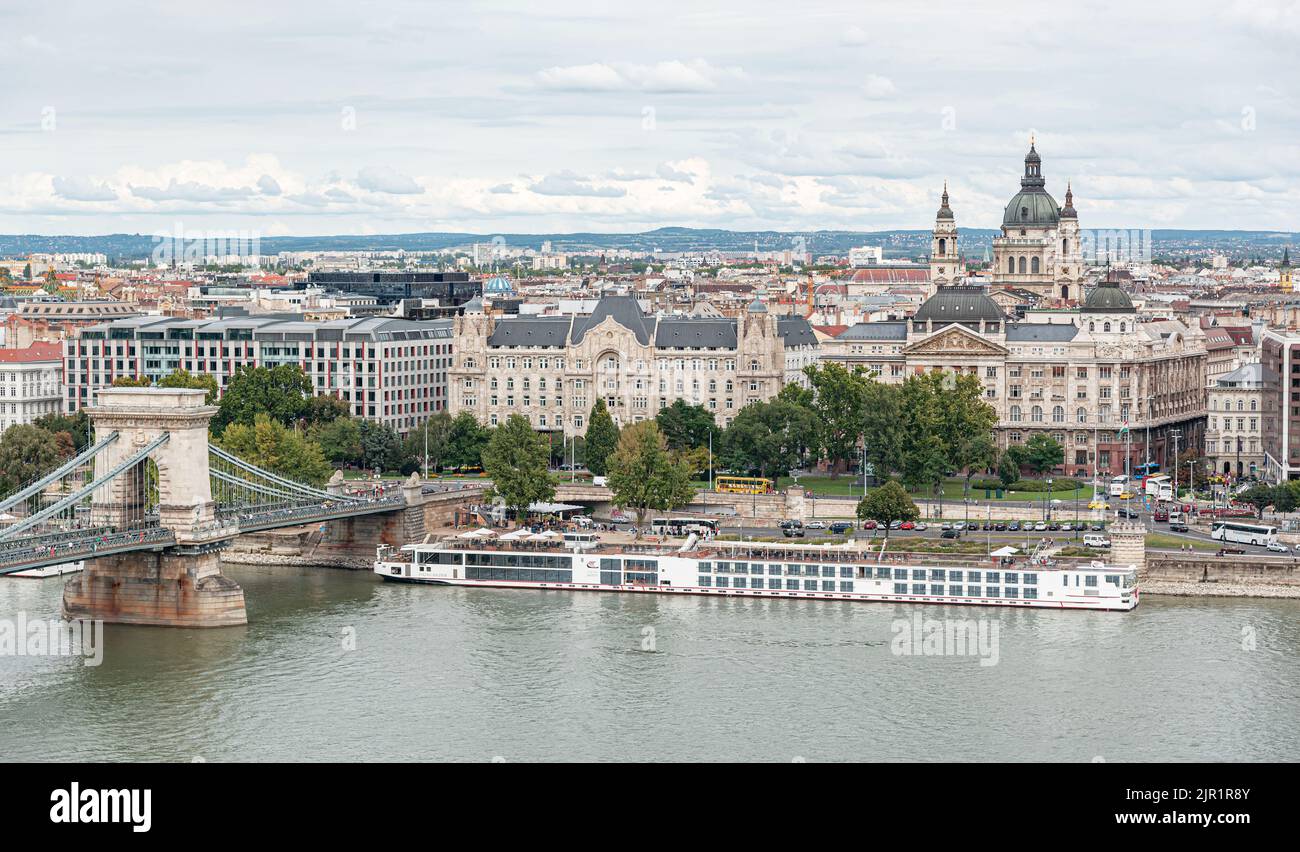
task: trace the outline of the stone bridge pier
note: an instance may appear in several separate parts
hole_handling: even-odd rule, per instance
[[[205,404],[205,391],[192,389],[114,388],[98,391],[98,404],[88,410],[98,437],[116,431],[120,436],[95,459],[95,471],[102,473],[135,454],[165,433],[169,439],[148,454],[156,470],[160,524],[174,533],[175,545],[89,559],[85,569],[65,584],[62,608],[64,617],[117,623],[186,627],[215,627],[247,624],[243,589],[221,573],[220,553],[237,531],[223,526],[216,519],[208,469],[208,423],[218,408]],[[98,489],[91,506],[91,523],[123,529],[142,515],[152,474],[143,462]]]

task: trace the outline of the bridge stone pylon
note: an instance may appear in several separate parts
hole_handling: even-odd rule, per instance
[[[99,392],[97,405],[88,409],[97,436],[116,431],[120,437],[101,451],[95,462],[99,470],[107,470],[143,449],[155,439],[166,434],[167,440],[148,455],[157,468],[159,523],[173,532],[179,545],[211,540],[217,529],[208,468],[208,424],[218,407],[204,404],[205,391],[194,389],[111,388]],[[101,487],[96,493],[90,510],[95,525],[124,528],[143,515],[148,487],[143,464]]]
[[[119,437],[102,449],[95,461],[97,471],[108,471],[166,437],[148,453],[158,472],[159,525],[171,531],[176,543],[88,559],[85,570],[68,581],[64,588],[63,611],[66,617],[121,623],[194,627],[241,625],[247,623],[243,589],[221,573],[220,552],[238,530],[218,523],[211,491],[207,426],[217,407],[205,405],[205,391],[196,389],[110,388],[99,392],[97,405],[88,410],[98,436],[116,431]],[[148,484],[143,462],[97,488],[91,503],[91,524],[127,530],[144,519]]]

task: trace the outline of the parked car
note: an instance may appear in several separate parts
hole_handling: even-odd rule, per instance
[[[1221,548],[1216,552],[1216,556],[1237,555],[1245,554],[1246,552],[1245,548],[1231,547],[1225,547]]]
[[[1020,530],[1020,526],[1019,522],[1013,521],[1006,525],[1007,531],[1016,532]]]
[[[1161,506],[1154,511],[1152,515],[1153,522],[1165,522],[1169,521],[1169,512],[1167,508]]]
[[[805,529],[812,530],[823,530],[827,529],[827,523],[820,521],[814,520],[804,524]]]
[[[1136,510],[1122,507],[1117,510],[1117,518],[1136,519],[1140,518],[1140,513]]]
[[[941,533],[941,537],[947,539],[956,539],[960,538],[961,532],[955,529],[948,528],[950,529],[944,529]]]
[[[803,527],[803,523],[796,519],[789,519],[781,521],[780,526],[782,530],[792,529],[796,528],[801,530]]]
[[[1111,542],[1107,537],[1100,535],[1088,534],[1083,537],[1083,542],[1086,547],[1093,548],[1110,548]]]
[[[835,521],[837,522],[832,522],[829,528],[830,532],[834,534],[843,534],[852,530],[854,525],[850,522],[844,521]]]
[[[1093,523],[1090,528],[1093,531],[1102,531],[1105,527],[1099,523]]]
[[[958,521],[953,524],[953,529],[959,531],[963,531],[967,529],[967,524],[963,521]]]
[[[899,519],[894,521],[890,522],[889,527],[890,530],[900,530],[902,523]]]
[[[1047,528],[1050,531],[1061,531],[1061,524],[1056,522],[1048,523]]]
[[[1007,531],[1008,527],[1007,523],[1003,522],[996,522],[994,525],[994,529],[997,531]]]
[[[921,522],[917,522],[914,527],[916,531],[924,531],[928,529],[928,524]]]
[[[795,537],[806,537],[806,533],[802,525],[795,527],[785,527],[782,531],[784,537],[792,538]]]
[[[953,525],[949,522],[943,522],[941,525],[941,531],[948,531],[953,529]]]
[[[911,521],[903,521],[900,525],[899,530],[914,530],[915,526],[915,523]]]
[[[863,522],[862,528],[865,530],[875,530],[878,526],[876,520],[867,520]]]
[[[1033,527],[1033,531],[1046,531],[1048,527],[1045,522],[1037,522]]]

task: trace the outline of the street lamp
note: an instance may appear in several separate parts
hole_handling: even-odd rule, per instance
[[[1050,514],[1049,501],[1052,488],[1053,479],[1048,477],[1045,481],[1047,487],[1044,493],[1044,513],[1043,517],[1045,523],[1050,521]]]

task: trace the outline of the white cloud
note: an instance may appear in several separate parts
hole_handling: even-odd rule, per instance
[[[588,92],[641,91],[652,93],[698,93],[714,91],[724,83],[745,80],[744,71],[738,67],[717,67],[702,59],[689,61],[669,60],[647,65],[624,63],[609,64],[601,63],[552,67],[539,72],[535,77],[540,87],[557,91]]]
[[[888,98],[894,95],[896,90],[893,81],[886,77],[874,74],[869,74],[862,88],[863,93],[867,98],[874,99]]]
[[[369,191],[397,195],[410,195],[423,193],[423,189],[414,179],[387,166],[363,168],[359,173],[356,182],[358,187]]]
[[[541,195],[564,196],[580,196],[614,198],[626,196],[627,190],[616,187],[599,187],[590,183],[589,179],[577,175],[571,172],[562,172],[548,175],[528,186],[531,192]]]
[[[109,185],[88,179],[75,177],[67,178],[55,176],[52,182],[54,193],[61,198],[77,201],[88,201],[92,202],[117,200],[118,195]]]
[[[843,46],[862,46],[867,44],[868,40],[866,32],[860,27],[856,25],[851,25],[842,32],[840,41]]]

